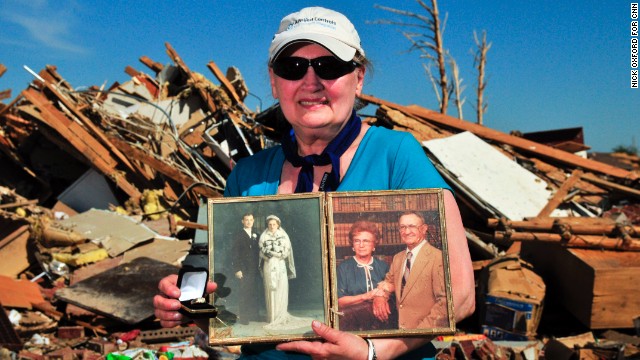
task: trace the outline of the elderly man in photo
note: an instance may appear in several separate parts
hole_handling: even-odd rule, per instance
[[[382,290],[374,299],[373,308],[374,315],[383,322],[390,316],[389,298],[391,294],[395,294],[398,313],[398,328],[403,329],[418,329],[444,327],[448,327],[447,303],[443,265],[442,251],[429,244],[426,240],[428,226],[419,212],[409,211],[402,214],[399,219],[399,229],[402,242],[407,248],[394,256],[390,269],[385,278],[377,287]]]

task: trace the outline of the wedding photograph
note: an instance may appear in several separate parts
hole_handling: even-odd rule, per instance
[[[268,341],[315,337],[311,329],[311,321],[316,320],[328,322],[328,302],[324,295],[327,284],[325,267],[327,263],[324,236],[323,206],[318,195],[304,196],[211,199],[209,203],[211,271],[220,288],[214,296],[214,304],[219,310],[218,316],[210,321],[211,340],[221,344]]]

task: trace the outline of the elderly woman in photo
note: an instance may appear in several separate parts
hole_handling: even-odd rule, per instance
[[[276,215],[270,215],[266,218],[267,227],[259,238],[260,258],[260,266],[263,278],[267,311],[267,324],[264,329],[283,330],[308,326],[308,319],[301,321],[288,313],[289,286],[289,279],[296,278],[294,259],[289,237],[281,225],[281,221]]]
[[[397,323],[392,318],[384,322],[377,319],[372,313],[372,301],[374,296],[382,290],[377,289],[378,283],[384,280],[385,276],[389,269],[389,264],[372,256],[380,238],[378,226],[372,222],[364,220],[359,220],[352,225],[348,235],[355,255],[343,261],[337,268],[337,282],[339,311],[343,314],[340,318],[340,329],[347,331],[368,330],[397,329]]]

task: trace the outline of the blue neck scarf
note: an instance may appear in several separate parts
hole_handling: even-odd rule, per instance
[[[286,160],[290,162],[294,167],[301,167],[296,188],[295,193],[311,192],[313,190],[314,166],[332,165],[332,169],[331,173],[325,175],[320,185],[320,191],[334,191],[340,183],[340,157],[350,146],[360,133],[361,125],[361,120],[356,114],[354,110],[346,125],[328,145],[320,155],[310,155],[302,157],[298,153],[297,143],[293,129],[283,135],[282,143],[282,147]]]

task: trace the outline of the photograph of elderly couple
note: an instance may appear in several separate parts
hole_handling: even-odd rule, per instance
[[[210,268],[220,287],[214,295],[214,304],[220,311],[219,317],[210,321],[212,343],[229,344],[317,338],[311,329],[311,321],[318,320],[338,329],[372,337],[452,333],[455,327],[452,305],[441,190],[405,190],[399,191],[359,192],[213,199],[209,201]]]

